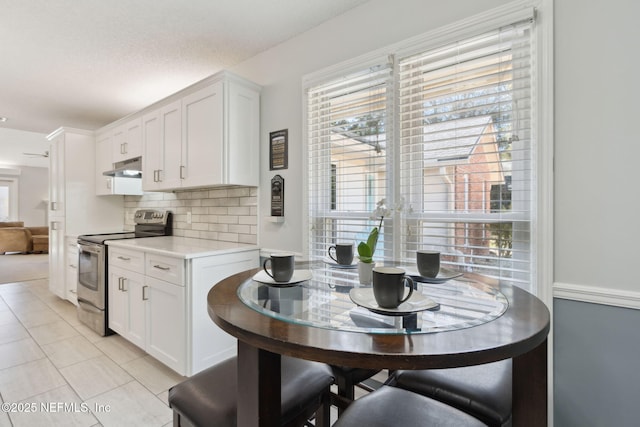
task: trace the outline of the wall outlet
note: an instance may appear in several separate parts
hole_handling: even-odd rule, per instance
[[[192,212],[187,212],[187,224],[191,224],[192,222]]]

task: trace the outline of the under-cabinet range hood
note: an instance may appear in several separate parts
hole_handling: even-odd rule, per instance
[[[103,175],[108,176],[117,177],[140,178],[142,177],[142,157],[138,157],[114,163],[114,170],[104,172]]]

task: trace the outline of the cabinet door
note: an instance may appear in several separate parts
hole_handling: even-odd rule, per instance
[[[259,93],[255,90],[233,82],[227,82],[228,102],[226,109],[227,118],[225,140],[225,184],[259,186],[259,134],[260,130],[259,113]]]
[[[66,240],[66,255],[65,276],[66,299],[73,303],[75,305],[77,305],[78,268],[78,257],[77,238],[68,237]]]
[[[162,189],[171,189],[180,188],[182,185],[181,173],[184,174],[184,170],[182,167],[181,151],[182,141],[182,105],[180,99],[163,107],[160,112],[160,133],[163,164],[159,174],[160,182],[159,187]]]
[[[109,314],[109,327],[131,342],[141,348],[145,349],[146,313],[146,308],[143,297],[144,276],[140,274],[120,268],[112,264],[109,264],[109,283],[108,287],[109,303],[108,316]]]
[[[121,161],[126,159],[126,148],[125,144],[126,138],[126,128],[123,124],[113,130],[112,139],[112,159],[114,163]]]
[[[126,334],[126,330],[128,306],[128,294],[122,291],[122,279],[126,276],[127,272],[109,263],[108,292],[108,298],[109,302],[108,307],[108,327],[124,337]]]
[[[96,195],[108,195],[112,194],[112,177],[104,176],[103,172],[111,170],[113,168],[112,161],[112,137],[110,132],[99,135],[96,138],[95,166],[96,178]]]
[[[56,216],[63,216],[65,208],[65,185],[64,176],[65,154],[65,136],[61,134],[51,141],[49,148],[50,152],[49,169],[49,217]]]
[[[145,295],[147,306],[147,344],[146,351],[151,355],[182,375],[186,374],[186,343],[185,300],[184,287],[168,283],[154,278],[146,277],[146,286]]]
[[[127,319],[126,338],[134,344],[144,349],[146,340],[147,318],[145,299],[145,291],[144,276],[133,272],[128,272],[123,281],[123,292],[128,295],[128,308]]]
[[[223,184],[225,153],[223,149],[224,126],[223,128],[224,84],[220,81],[206,88],[187,96],[182,99],[183,118],[183,140],[182,145],[183,187],[199,187],[212,185]],[[257,155],[257,153],[242,153],[246,156]]]
[[[49,290],[60,298],[66,299],[66,283],[65,275],[66,271],[65,238],[65,225],[64,218],[51,218],[49,225]]]
[[[117,162],[141,156],[142,154],[142,131],[141,118],[137,118],[117,127],[113,132],[113,141],[112,150],[113,162]]]
[[[143,155],[142,160],[143,164],[142,177],[142,185],[144,191],[155,191],[161,188],[161,181],[162,177],[161,173],[164,168],[163,149],[160,133],[160,110],[147,114],[142,118],[143,136]]]
[[[125,149],[126,159],[134,158],[142,155],[142,130],[141,119],[140,117],[131,121],[126,124],[126,132]]]

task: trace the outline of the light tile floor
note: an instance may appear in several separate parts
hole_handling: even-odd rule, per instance
[[[167,404],[168,389],[185,379],[118,335],[101,337],[77,321],[76,306],[53,295],[48,290],[48,280],[35,280],[27,282],[0,285],[0,395],[3,405],[0,415],[0,427],[41,426],[76,426],[80,427],[103,426],[172,426],[172,413]]]
[[[118,335],[102,337],[78,322],[74,305],[49,293],[47,279],[9,284],[0,284],[0,397],[3,409],[0,413],[0,427],[28,427],[74,426],[79,427],[116,426],[156,427],[172,425],[172,414],[167,402],[169,388],[185,379]],[[374,379],[383,382],[387,372],[381,372]],[[356,388],[356,398],[365,395],[366,391]],[[337,417],[336,408],[332,408],[332,423]]]

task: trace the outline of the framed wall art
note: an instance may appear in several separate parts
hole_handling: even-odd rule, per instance
[[[270,139],[269,137],[270,145],[269,149],[270,157],[269,155],[270,163],[270,170],[280,170],[288,168],[288,129],[270,132]]]

